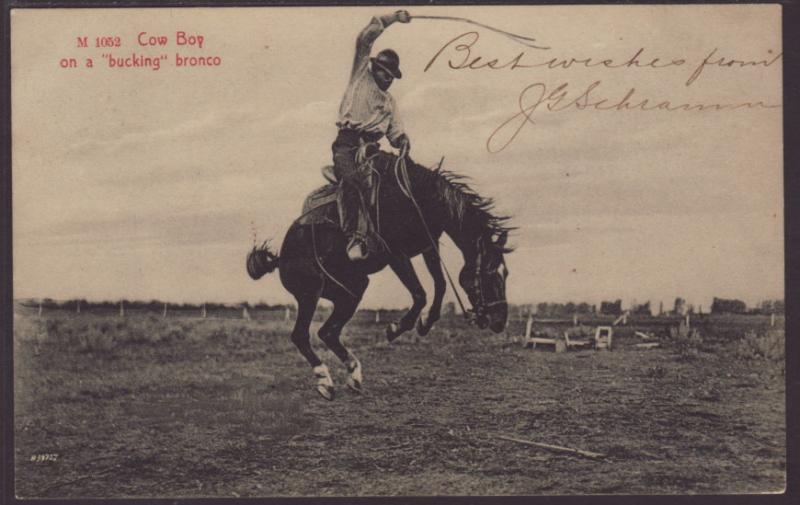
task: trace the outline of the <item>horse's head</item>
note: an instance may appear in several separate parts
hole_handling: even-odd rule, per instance
[[[504,254],[511,251],[506,246],[508,231],[502,231],[496,237],[489,233],[480,235],[477,239],[475,245],[475,255],[470,255],[471,261],[466,262],[459,275],[459,282],[467,294],[474,311],[475,320],[479,328],[484,329],[488,327],[495,333],[500,333],[506,328],[508,310],[506,298],[506,279],[509,273],[504,260]]]

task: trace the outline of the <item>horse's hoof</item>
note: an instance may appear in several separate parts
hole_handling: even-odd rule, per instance
[[[317,392],[325,399],[329,401],[333,401],[335,397],[335,391],[333,387],[324,385],[319,383],[316,387]]]
[[[427,325],[423,323],[422,319],[417,320],[416,328],[417,334],[420,336],[426,336],[432,328],[432,323],[431,325]]]
[[[362,385],[361,381],[358,381],[352,378],[353,377],[348,377],[346,383],[349,388],[353,391],[359,394],[362,393],[363,388]]]
[[[393,341],[395,339],[399,336],[399,325],[393,322],[387,325],[386,331],[386,335],[389,342]]]

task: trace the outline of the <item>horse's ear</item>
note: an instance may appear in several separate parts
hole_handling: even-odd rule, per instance
[[[494,243],[496,246],[501,248],[505,246],[507,242],[508,236],[508,232],[506,231],[502,231],[498,236],[498,237]]]

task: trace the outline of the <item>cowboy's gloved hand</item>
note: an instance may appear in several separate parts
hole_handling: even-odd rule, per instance
[[[395,141],[390,144],[394,147],[401,151],[405,151],[406,154],[410,153],[410,141],[405,133],[401,135]]]
[[[395,13],[395,14],[397,21],[401,22],[402,23],[409,23],[411,19],[411,17],[407,10],[400,10]]]

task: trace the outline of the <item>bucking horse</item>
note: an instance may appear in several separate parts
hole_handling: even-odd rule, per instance
[[[482,197],[469,187],[464,177],[441,168],[431,169],[415,163],[408,158],[378,151],[369,161],[372,192],[370,210],[374,230],[383,247],[363,261],[352,262],[346,255],[346,239],[340,227],[335,199],[335,180],[315,191],[306,201],[302,215],[288,229],[278,254],[270,249],[268,242],[252,249],[247,258],[248,273],[254,280],[278,269],[282,285],[295,297],[298,309],[291,339],[311,366],[317,380],[316,389],[325,399],[333,400],[335,389],[329,369],[312,349],[309,330],[319,299],[324,298],[332,302],[334,310],[318,331],[318,336],[346,367],[348,372],[347,385],[356,392],[362,391],[363,375],[361,362],[339,341],[343,328],[355,313],[369,282],[369,276],[389,266],[410,293],[413,303],[400,320],[389,324],[385,330],[389,342],[415,326],[419,335],[426,335],[440,317],[442,301],[447,285],[439,254],[439,239],[444,232],[462,252],[464,264],[457,278],[472,307],[465,314],[481,329],[489,328],[496,333],[503,332],[507,323],[506,280],[509,273],[503,256],[512,251],[507,246],[509,216],[495,216],[491,199]],[[412,265],[411,258],[421,254],[434,282],[434,296],[426,318],[419,317],[427,302],[426,294]]]

